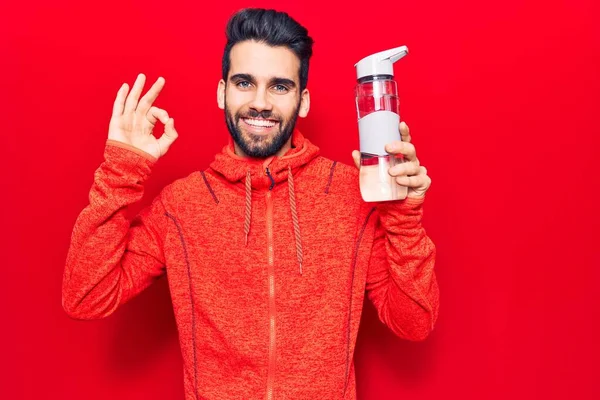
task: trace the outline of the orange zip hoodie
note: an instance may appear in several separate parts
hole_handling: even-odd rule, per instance
[[[435,247],[421,224],[423,199],[412,199],[374,204],[361,201],[357,168],[319,157],[319,150],[297,130],[293,133],[292,148],[285,156],[263,160],[245,159],[235,155],[231,139],[207,170],[195,172],[166,186],[150,205],[129,221],[126,208],[141,199],[156,158],[127,144],[107,140],[103,162],[96,171],[87,206],[76,219],[64,273],[61,303],[71,318],[90,319],[106,317],[161,276],[167,274],[184,363],[185,399],[356,399],[353,356],[365,292],[376,307],[379,317],[397,336],[411,340],[423,340],[433,328],[438,312],[438,288],[434,271]]]

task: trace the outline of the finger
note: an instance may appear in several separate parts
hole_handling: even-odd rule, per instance
[[[153,106],[150,109],[146,115],[146,120],[153,126],[159,121],[166,125],[167,121],[169,120],[169,116],[166,110]]]
[[[425,190],[430,186],[431,182],[431,178],[425,173],[421,173],[413,176],[401,176],[395,177],[396,181],[399,185],[408,187],[413,188],[419,188]]]
[[[420,166],[414,162],[405,162],[391,167],[388,171],[389,175],[394,177],[418,175],[421,171]]]
[[[411,142],[411,139],[410,130],[407,124],[403,121],[399,123],[399,128],[401,136],[401,140],[404,142]]]
[[[137,106],[139,97],[142,91],[146,79],[144,74],[139,74],[126,100],[124,109],[124,113],[129,113],[135,111]]]
[[[411,143],[400,141],[395,141],[386,145],[385,150],[390,154],[402,154],[407,161],[416,161],[416,151],[415,147]]]
[[[165,125],[165,131],[158,140],[159,148],[160,146],[161,156],[166,153],[166,152],[177,138],[178,134],[174,126],[174,119],[170,118]]]
[[[120,88],[117,93],[117,95],[114,102],[112,116],[115,117],[122,115],[124,109],[124,105],[128,90],[128,86],[125,82]]]
[[[357,168],[360,168],[360,153],[358,150],[354,150],[352,153],[352,157],[355,165]]]
[[[389,153],[390,154],[400,154],[396,151],[402,146],[402,142],[400,141],[393,141],[395,142],[388,143],[385,147],[385,151]]]
[[[141,98],[137,107],[136,111],[143,115],[143,114],[147,113],[150,108],[160,93],[163,88],[165,84],[165,78],[159,77],[146,94]]]

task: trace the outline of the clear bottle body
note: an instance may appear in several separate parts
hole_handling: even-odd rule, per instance
[[[399,101],[397,91],[397,84],[393,79],[379,78],[375,78],[372,80],[366,80],[358,83],[356,87],[356,101],[358,120],[376,111],[390,111],[399,115]]]
[[[399,200],[406,198],[408,188],[397,184],[395,178],[389,175],[389,168],[403,161],[402,157],[387,154],[384,149],[386,144],[400,139],[398,128],[399,120],[399,102],[396,82],[388,76],[382,77],[371,77],[358,83],[356,87],[356,103],[358,118],[360,141],[361,160],[359,178],[360,189],[363,200],[367,202],[373,202]]]

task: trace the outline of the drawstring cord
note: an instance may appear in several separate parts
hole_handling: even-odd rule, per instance
[[[300,230],[297,213],[295,195],[294,182],[291,167],[288,167],[289,172],[288,175],[288,182],[289,194],[290,206],[292,217],[294,231],[295,237],[297,258],[299,265],[300,271],[301,276],[302,274],[302,269],[303,257],[301,237]]]
[[[250,171],[247,171],[246,179],[245,184],[245,220],[244,225],[245,243],[246,247],[248,243],[248,237],[250,229],[251,213],[251,176]]]

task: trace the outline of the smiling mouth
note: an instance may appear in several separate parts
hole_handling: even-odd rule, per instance
[[[242,118],[242,119],[246,124],[256,128],[270,128],[276,125],[278,121],[266,119],[246,118]]]
[[[272,131],[272,130],[279,122],[274,120],[258,118],[241,118],[248,130],[253,133],[258,134],[266,134]]]

